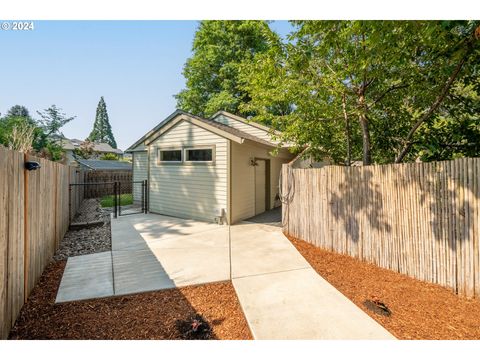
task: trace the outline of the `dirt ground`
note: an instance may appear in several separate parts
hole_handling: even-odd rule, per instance
[[[341,292],[399,339],[480,339],[480,300],[468,300],[457,295],[446,288],[417,280],[401,274],[366,263],[345,255],[336,254],[316,247],[306,242],[289,237],[292,243],[318,273]],[[389,317],[378,314],[368,309],[363,303],[375,296],[390,309],[391,313]]]
[[[212,329],[211,339],[252,339],[251,334],[231,283],[225,282],[152,292],[134,295],[59,304],[54,303],[58,287],[67,261],[53,262],[47,267],[20,314],[10,334],[11,339],[184,339],[178,322],[187,321],[199,315]]]

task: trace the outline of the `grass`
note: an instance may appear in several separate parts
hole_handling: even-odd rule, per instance
[[[113,207],[114,205],[114,199],[113,195],[108,195],[101,198],[100,203],[101,207]],[[131,194],[121,194],[120,197],[120,206],[129,205],[133,203],[133,195]]]

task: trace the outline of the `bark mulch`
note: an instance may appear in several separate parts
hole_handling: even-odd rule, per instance
[[[58,287],[67,261],[57,261],[50,264],[46,269],[22,310],[10,334],[10,339],[193,339],[197,338],[208,339],[252,339],[251,334],[232,285],[230,282],[217,283],[125,296],[59,304],[54,303]],[[191,328],[184,323],[191,324],[193,320],[193,329],[198,331],[200,336],[196,337]]]
[[[480,339],[480,301],[465,299],[455,294],[446,288],[414,279],[407,276],[366,263],[346,255],[342,255],[321,249],[304,241],[288,236],[292,243],[318,273],[347,297],[399,339]],[[387,316],[383,315],[370,306],[372,300],[386,305],[391,314]]]

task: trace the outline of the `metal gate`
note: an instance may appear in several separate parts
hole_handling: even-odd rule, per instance
[[[147,213],[148,205],[147,179],[142,181],[122,182],[115,182],[114,187],[114,217],[128,215],[143,213]]]
[[[148,193],[147,180],[142,181],[104,182],[69,183],[69,216],[71,221],[85,223],[90,223],[98,221],[105,214],[112,213],[115,218],[119,216],[143,213],[147,213],[148,207]]]

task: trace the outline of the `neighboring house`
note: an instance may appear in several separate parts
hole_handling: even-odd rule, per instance
[[[233,223],[246,219],[280,205],[278,198],[278,182],[282,164],[288,162],[294,157],[286,147],[279,148],[277,156],[270,154],[277,144],[271,137],[272,129],[226,112],[219,112],[209,119],[205,119],[177,110],[125,151],[133,154],[133,181],[148,179],[149,188],[149,211],[156,213],[184,218]]]
[[[121,170],[125,171],[132,170],[132,164],[128,162],[112,160],[94,160],[76,159],[77,163],[78,163],[80,168],[86,170],[95,170],[102,171]]]
[[[68,139],[64,138],[61,142],[62,142],[62,146],[65,152],[66,164],[70,165],[76,162],[77,158],[74,153],[74,150],[80,148],[84,142],[84,141],[77,139]],[[122,158],[123,154],[123,150],[112,148],[109,144],[105,143],[93,143],[93,154],[91,159],[99,159],[102,155],[109,154],[113,154],[117,155]]]

